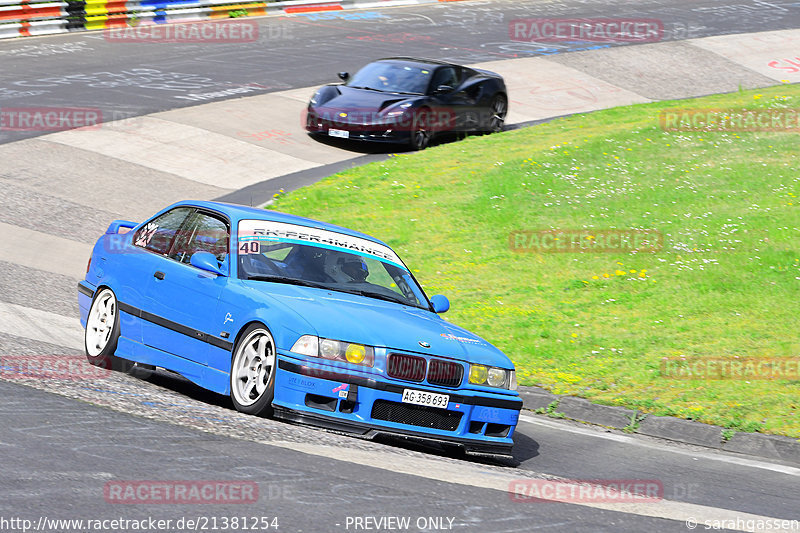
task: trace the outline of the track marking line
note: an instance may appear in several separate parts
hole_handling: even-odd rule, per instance
[[[78,319],[65,316],[50,312],[4,302],[0,302],[0,332],[41,342],[58,345],[64,347],[84,351],[83,333]]]
[[[800,476],[800,468],[785,465],[750,459],[733,455],[722,455],[729,453],[722,450],[718,453],[708,452],[701,450],[696,451],[683,449],[656,442],[649,442],[634,437],[612,433],[602,433],[597,430],[586,428],[575,427],[548,420],[540,420],[527,415],[521,415],[519,419],[523,422],[547,427],[553,429],[629,444],[658,449],[666,452],[733,464],[740,466],[762,469],[795,476]]]
[[[402,456],[371,450],[348,449],[314,444],[282,441],[258,441],[263,444],[285,448],[313,455],[438,481],[501,491],[508,493],[512,482],[525,478],[519,470],[509,474],[482,469],[481,465],[444,463],[423,457]],[[729,528],[736,531],[756,532],[761,530],[748,527],[748,522],[755,524],[773,523],[781,519],[726,509],[669,500],[662,500],[658,502],[624,503],[608,503],[568,502],[552,500],[554,502],[637,515],[683,522],[701,524],[712,522],[742,525],[739,529]],[[527,470],[526,474],[543,475]],[[567,480],[566,484],[575,485]]]

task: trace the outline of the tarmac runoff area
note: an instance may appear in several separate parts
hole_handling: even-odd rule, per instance
[[[382,157],[378,155],[361,155],[309,139],[301,124],[302,111],[316,86],[204,104],[106,124],[101,128],[65,131],[0,145],[0,182],[9,197],[14,223],[0,223],[0,239],[9,244],[6,260],[29,272],[48,272],[69,301],[74,300],[74,283],[84,270],[95,236],[78,228],[52,227],[60,212],[82,213],[93,228],[116,218],[141,221],[158,207],[187,198],[232,200],[261,206],[278,188],[294,189],[346,167]],[[510,100],[509,126],[622,105],[705,95],[800,81],[800,69],[788,62],[800,51],[800,30],[785,30],[575,52],[553,56],[504,60],[472,65],[500,73],[507,82]],[[693,444],[800,463],[800,445],[796,439],[737,433],[728,443],[721,442],[721,428],[668,418],[648,417],[640,425],[639,433]],[[29,324],[51,322],[57,330],[53,344],[79,349],[80,328],[69,305],[55,305],[55,312],[36,309],[34,303],[20,301],[3,304],[0,315],[32,318],[18,327],[0,327],[0,333],[40,340],[46,334]],[[590,404],[577,398],[561,398],[558,410],[568,418],[619,429],[628,425],[634,412]],[[522,392],[528,408],[535,409],[548,405],[556,398],[541,390],[529,388]],[[14,195],[42,198],[35,206],[13,201]]]
[[[96,188],[76,187],[76,183],[89,185],[87,177],[101,172],[104,189],[124,188],[103,201],[91,202],[134,221],[152,212],[150,198],[156,197],[159,205],[189,197],[206,199],[224,197],[249,186],[255,204],[265,203],[272,179],[291,188],[283,176],[313,171],[329,165],[345,166],[356,158],[353,152],[315,141],[306,135],[301,122],[305,107],[316,86],[210,103],[105,124],[99,128],[64,131],[0,146],[0,158],[7,163],[5,175],[40,173],[49,169],[70,185],[66,187],[43,180],[38,183],[52,193],[53,186],[68,200],[85,204],[103,193]],[[629,104],[699,96],[800,81],[800,69],[786,61],[797,56],[800,45],[800,29],[733,35],[574,52],[545,57],[510,59],[472,65],[497,72],[505,78],[509,90],[510,108],[507,123],[512,125]],[[144,176],[131,203],[125,189],[130,175]],[[202,102],[203,94],[188,94]],[[93,191],[88,199],[83,194],[86,190]],[[262,184],[260,193],[251,187]],[[27,186],[36,186],[35,180],[29,180]],[[71,198],[80,190],[81,199]]]

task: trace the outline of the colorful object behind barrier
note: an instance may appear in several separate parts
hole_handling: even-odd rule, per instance
[[[233,3],[229,0],[73,0],[51,2],[31,2],[27,0],[0,0],[0,39],[23,36],[40,35],[141,25],[196,21],[237,17],[267,15],[267,2]],[[276,12],[281,11],[281,3],[273,2]]]
[[[75,31],[125,28],[183,22],[192,22],[273,14],[278,15],[292,15],[325,11],[336,11],[378,5],[382,7],[417,4],[425,4],[456,0],[287,0],[234,3],[230,0],[70,0],[48,2],[25,0],[0,0],[0,39],[27,36],[63,33]]]

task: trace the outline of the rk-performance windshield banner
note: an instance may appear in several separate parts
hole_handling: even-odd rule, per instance
[[[242,220],[239,224],[238,236],[240,248],[240,253],[258,253],[260,247],[256,246],[243,248],[243,244],[249,242],[283,242],[310,245],[357,254],[391,263],[406,270],[406,268],[397,255],[389,247],[369,240],[332,231],[279,222],[256,220]]]

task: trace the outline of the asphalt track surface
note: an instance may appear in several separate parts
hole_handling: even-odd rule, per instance
[[[686,519],[720,518],[745,520],[754,516],[800,520],[799,467],[718,452],[525,415],[518,428],[513,461],[498,462],[463,458],[448,451],[399,440],[369,442],[236,413],[227,400],[166,374],[140,378],[116,373],[94,380],[72,381],[29,379],[20,384],[0,381],[0,405],[4,429],[0,430],[0,517],[75,519],[265,516],[279,518],[279,531],[356,531],[353,517],[411,517],[411,529],[361,527],[361,531],[434,531],[436,527],[417,528],[417,520],[430,516],[444,519],[439,530],[476,531],[687,531]],[[374,58],[393,55],[420,55],[468,63],[572,51],[570,46],[528,46],[508,42],[508,19],[528,17],[634,17],[663,19],[667,40],[800,27],[798,3],[756,2],[635,2],[615,4],[588,2],[477,2],[368,11],[369,15],[327,14],[260,19],[262,42],[213,46],[115,43],[104,40],[102,33],[78,34],[0,43],[0,106],[100,106],[111,120],[194,105],[193,94],[243,87],[258,87],[250,95],[330,82],[333,71],[352,70]],[[3,355],[28,356],[65,354],[80,357],[79,342],[55,317],[76,315],[74,280],[67,275],[1,262],[0,343]],[[576,504],[515,502],[504,489],[513,479],[552,477],[579,480],[658,480],[666,501],[659,505],[610,509]],[[103,485],[110,480],[252,480],[260,485],[257,505],[129,505],[109,503],[103,498]],[[105,213],[96,214],[76,206],[55,206],[11,187],[3,192],[3,207],[20,221],[42,210],[53,210],[58,219],[47,231],[90,243],[102,229]],[[33,134],[3,131],[0,143],[15,141]],[[23,334],[7,325],[22,320]],[[26,178],[3,173],[5,181]],[[80,529],[51,526],[47,531]]]
[[[335,73],[344,70],[352,72],[369,61],[382,57],[401,55],[428,57],[463,63],[477,63],[518,57],[555,55],[578,50],[630,45],[630,43],[561,43],[538,44],[509,42],[509,20],[524,18],[618,17],[661,20],[664,28],[663,41],[800,27],[800,10],[797,2],[694,0],[608,2],[604,0],[564,1],[521,0],[456,3],[371,10],[311,13],[304,16],[259,18],[258,42],[198,44],[118,42],[106,39],[103,32],[67,35],[0,43],[0,106],[81,106],[101,108],[107,121],[198,104],[191,95],[246,88],[249,95],[336,82]],[[32,132],[6,132],[0,132],[0,144],[37,134]]]

